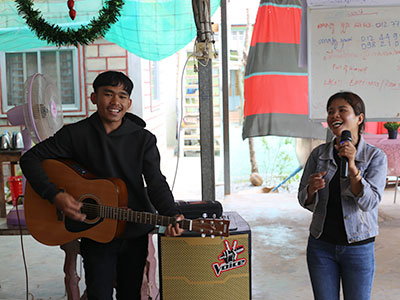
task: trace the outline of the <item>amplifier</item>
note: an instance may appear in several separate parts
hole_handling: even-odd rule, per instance
[[[242,217],[236,212],[226,212],[225,216],[230,219],[230,237],[205,237],[205,238],[193,233],[185,233],[179,237],[166,237],[159,234],[158,241],[160,295],[163,300],[210,300],[214,299],[225,300],[246,300],[251,299],[251,234],[250,227]]]
[[[176,206],[185,217],[189,219],[195,219],[203,217],[203,214],[210,218],[218,218],[222,216],[223,210],[221,203],[217,201],[185,201],[179,200],[175,202]]]

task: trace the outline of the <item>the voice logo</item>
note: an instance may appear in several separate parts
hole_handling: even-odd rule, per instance
[[[220,260],[224,262],[220,263],[213,263],[212,266],[215,274],[218,278],[222,273],[227,271],[245,266],[247,262],[246,258],[238,258],[239,253],[244,253],[245,249],[242,245],[238,245],[237,239],[233,241],[232,246],[229,245],[229,241],[226,240],[224,241],[225,247],[220,256],[218,256],[219,261]]]

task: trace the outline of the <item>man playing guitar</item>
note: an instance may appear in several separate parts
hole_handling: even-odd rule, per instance
[[[175,206],[174,199],[166,180],[160,170],[160,158],[155,136],[145,129],[145,122],[137,116],[127,112],[132,103],[130,96],[133,86],[132,82],[123,72],[107,71],[98,75],[93,84],[94,91],[90,98],[93,104],[97,106],[97,111],[87,118],[78,122],[64,126],[53,136],[37,144],[22,156],[20,162],[23,173],[36,193],[51,203],[68,218],[77,221],[84,221],[87,217],[81,210],[82,204],[69,193],[60,189],[52,182],[41,165],[45,159],[68,159],[76,162],[100,178],[120,178],[125,182],[128,196],[128,208],[137,211],[152,212],[152,205],[161,215],[175,216],[178,221],[184,219]],[[114,282],[116,278],[116,299],[140,299],[140,290],[147,253],[148,235],[153,227],[147,224],[128,223],[122,236],[107,243],[100,243],[88,238],[81,238],[81,254],[83,258],[88,299],[112,300]],[[169,225],[165,233],[169,236],[179,236],[183,231],[177,223],[175,226]]]

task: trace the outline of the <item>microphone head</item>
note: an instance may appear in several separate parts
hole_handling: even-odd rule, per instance
[[[343,130],[342,132],[340,141],[341,143],[347,141],[352,141],[351,132],[348,130]]]

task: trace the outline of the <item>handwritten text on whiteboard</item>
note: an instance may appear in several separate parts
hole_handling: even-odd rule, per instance
[[[310,35],[308,46],[309,51],[310,119],[323,119],[327,116],[324,107],[327,100],[331,95],[341,90],[350,90],[360,95],[365,101],[369,110],[373,115],[368,117],[375,119],[388,119],[400,117],[400,7],[359,7],[355,8],[346,8],[314,9],[310,10],[308,27]],[[395,109],[386,109],[389,103],[395,105]]]

